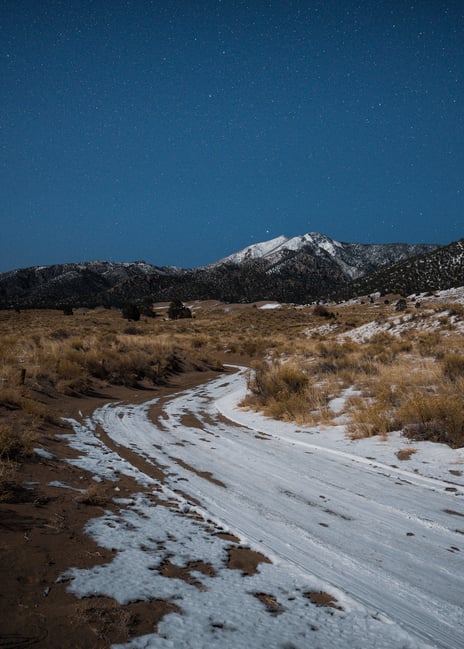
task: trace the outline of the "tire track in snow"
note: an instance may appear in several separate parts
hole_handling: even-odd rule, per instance
[[[178,449],[185,461],[199,470],[216,473],[227,486],[226,490],[205,484],[199,477],[170,466],[171,471],[183,480],[211,513],[276,561],[285,561],[342,589],[369,607],[375,607],[416,635],[438,647],[457,649],[464,643],[461,606],[464,578],[459,556],[447,552],[453,530],[448,527],[444,510],[451,500],[444,490],[450,483],[415,474],[348,453],[299,440],[284,433],[269,432],[265,426],[244,428],[241,421],[211,425],[219,409],[224,414],[220,399],[225,392],[236,389],[239,377],[235,376],[224,382],[224,378],[160,401],[164,413],[162,431],[147,419],[148,405],[132,407],[108,406],[95,412],[95,418],[115,441],[169,466],[170,447],[182,438],[189,442],[187,449]],[[312,500],[323,490],[332,508],[342,511],[348,520],[338,517],[324,529],[308,515],[309,506],[303,501]],[[215,434],[214,449],[199,441],[200,429],[183,426],[180,422],[189,412],[199,420],[205,412],[205,431]],[[414,544],[406,544],[405,522],[413,530]],[[257,440],[249,431],[271,434],[270,441]],[[407,478],[407,483],[397,484],[397,477]],[[290,506],[292,491],[299,495]]]

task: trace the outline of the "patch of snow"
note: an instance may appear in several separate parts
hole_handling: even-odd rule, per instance
[[[48,483],[48,486],[52,487],[68,489],[79,492],[80,493],[82,493],[86,490],[82,489],[76,488],[66,484],[59,481],[52,481]]]
[[[32,449],[35,453],[35,454],[42,458],[52,460],[56,458],[57,457],[48,451],[40,447],[37,448]]]

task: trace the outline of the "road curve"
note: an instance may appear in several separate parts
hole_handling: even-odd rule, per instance
[[[279,425],[262,418],[253,417],[247,427],[247,413],[240,412],[236,422],[224,418],[222,403],[231,403],[234,395],[244,391],[244,371],[240,370],[200,386],[141,405],[110,404],[94,412],[93,423],[101,426],[114,441],[166,467],[170,488],[181,488],[202,504],[209,514],[249,541],[275,562],[286,563],[302,573],[316,576],[392,620],[425,644],[442,649],[461,649],[464,645],[463,616],[464,588],[464,525],[463,490],[459,486],[450,494],[449,483],[325,446],[313,430]]]

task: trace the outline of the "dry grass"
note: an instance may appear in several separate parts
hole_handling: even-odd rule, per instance
[[[464,443],[462,420],[462,385],[464,374],[463,336],[458,326],[464,310],[461,305],[427,306],[425,299],[421,309],[401,316],[394,311],[395,296],[389,296],[389,304],[382,299],[319,308],[284,306],[280,309],[262,310],[252,305],[229,306],[214,302],[192,303],[194,318],[168,322],[164,317],[142,319],[135,325],[129,325],[116,310],[75,311],[72,317],[53,311],[0,312],[0,408],[20,410],[36,421],[47,417],[46,408],[37,400],[41,392],[77,395],[99,389],[108,384],[149,387],[165,381],[185,365],[190,368],[221,367],[221,357],[255,359],[255,372],[249,383],[248,406],[257,408],[276,418],[304,423],[331,422],[330,399],[339,395],[344,388],[354,385],[360,396],[346,404],[345,413],[351,417],[350,435],[387,435],[390,430],[404,428],[408,435],[444,440],[455,446]],[[356,338],[356,327],[374,322],[379,331],[366,342]],[[325,317],[325,309],[335,317]]]
[[[339,335],[349,330],[351,323],[362,324],[359,309],[337,312],[337,329],[329,330],[315,326],[314,312],[306,332],[306,340],[280,340],[269,351],[271,361],[256,364],[255,375],[249,380],[249,394],[244,404],[264,411],[268,416],[300,423],[330,422],[327,403],[345,387],[354,386],[359,394],[347,402],[345,412],[350,417],[349,434],[354,438],[379,435],[385,439],[390,431],[401,430],[412,439],[425,439],[446,443],[454,447],[464,446],[464,355],[460,351],[463,347],[464,337],[462,329],[449,328],[449,317],[459,320],[463,311],[460,305],[455,308],[447,304],[447,314],[442,323],[431,308],[410,316],[387,315],[392,306],[363,305],[365,321],[374,320],[383,329],[362,343]],[[440,318],[444,310],[439,307]]]
[[[248,382],[249,396],[244,400],[243,405],[259,408],[268,416],[286,421],[294,421],[298,423],[317,422],[324,414],[327,418],[327,405],[330,397],[323,387],[312,384],[307,373],[293,363],[270,363],[262,362],[255,365],[253,373],[249,375]]]
[[[352,436],[359,437],[379,434],[384,436],[391,430],[402,430],[404,434],[413,439],[427,439],[446,443],[454,447],[464,446],[464,380],[455,369],[454,356],[451,364],[449,358],[442,360],[426,360],[408,355],[405,359],[400,357],[394,365],[380,367],[377,375],[365,378],[360,384],[364,397],[352,399],[348,405],[351,418],[349,429]]]
[[[8,462],[15,461],[22,457],[30,455],[32,452],[33,443],[35,438],[34,434],[28,430],[20,432],[17,431],[7,424],[0,423],[0,460]]]
[[[66,317],[61,312],[47,311],[24,311],[19,314],[12,312],[0,312],[0,414],[6,419],[12,413],[22,418],[18,431],[33,430],[41,421],[53,421],[45,404],[46,397],[60,394],[77,396],[103,390],[107,384],[123,385],[133,387],[150,387],[163,382],[185,367],[189,369],[222,368],[219,360],[212,355],[207,336],[198,344],[199,338],[192,332],[179,333],[179,327],[173,327],[162,319],[141,321],[136,328],[128,330],[127,323],[117,311],[87,311]],[[2,428],[0,432],[0,461],[5,462],[12,456],[25,456],[30,441],[28,433]]]
[[[111,499],[108,495],[106,488],[100,484],[96,483],[91,485],[83,492],[76,497],[75,501],[80,504],[92,506],[99,506],[104,507],[109,503]]]
[[[350,400],[350,411],[351,419],[347,427],[351,438],[354,439],[379,435],[385,440],[387,433],[395,429],[393,413],[391,410],[381,409],[378,403],[367,398],[355,397]]]
[[[405,435],[413,440],[429,440],[448,444],[453,447],[460,447],[464,445],[464,392],[462,381],[458,386],[443,384],[437,387],[436,393],[425,394],[421,392],[414,392],[403,402],[398,410],[398,418]]]
[[[418,451],[414,448],[410,447],[405,447],[407,448],[400,449],[396,454],[397,458],[401,461],[406,461],[410,459],[412,455],[413,455]]]
[[[206,354],[202,352],[205,343],[199,345],[194,337],[182,336],[175,331],[167,333],[166,323],[145,322],[129,333],[125,322],[117,312],[88,313],[76,315],[70,318],[54,312],[39,311],[16,314],[3,312],[0,321],[0,349],[1,353],[0,376],[0,402],[14,404],[24,410],[36,408],[29,402],[28,389],[48,387],[65,394],[81,394],[90,391],[97,381],[121,385],[136,386],[142,382],[153,385],[164,379],[168,374],[179,371],[184,361],[201,364]],[[21,371],[25,371],[24,390],[21,385]],[[7,333],[16,330],[16,335]]]

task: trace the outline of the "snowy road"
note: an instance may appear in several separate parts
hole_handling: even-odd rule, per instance
[[[239,410],[237,404],[244,392],[243,371],[142,406],[109,405],[98,410],[80,431],[95,435],[100,425],[114,442],[163,465],[169,477],[164,489],[181,490],[201,503],[202,511],[273,561],[262,572],[272,585],[272,571],[292,575],[292,584],[312,582],[333,593],[347,613],[333,613],[325,647],[435,647],[443,649],[461,649],[464,645],[464,506],[463,452],[427,444],[416,444],[417,453],[407,462],[398,462],[394,452],[407,444],[396,435],[386,443],[377,440],[347,441],[341,426],[328,431],[308,429],[267,419],[258,414]],[[163,637],[150,637],[146,644],[130,645],[152,647],[185,646],[215,646],[212,639],[186,644],[167,620]],[[81,594],[100,588],[97,576],[89,581],[84,571],[76,571],[74,591]],[[272,644],[249,641],[248,646],[300,647],[295,637],[286,632]],[[350,635],[343,634],[349,612],[369,611],[367,616],[351,620]],[[371,628],[365,619],[382,621],[382,630]],[[284,592],[281,575],[273,587]],[[285,628],[285,614],[281,614],[281,628]],[[227,646],[222,638],[218,646]]]

